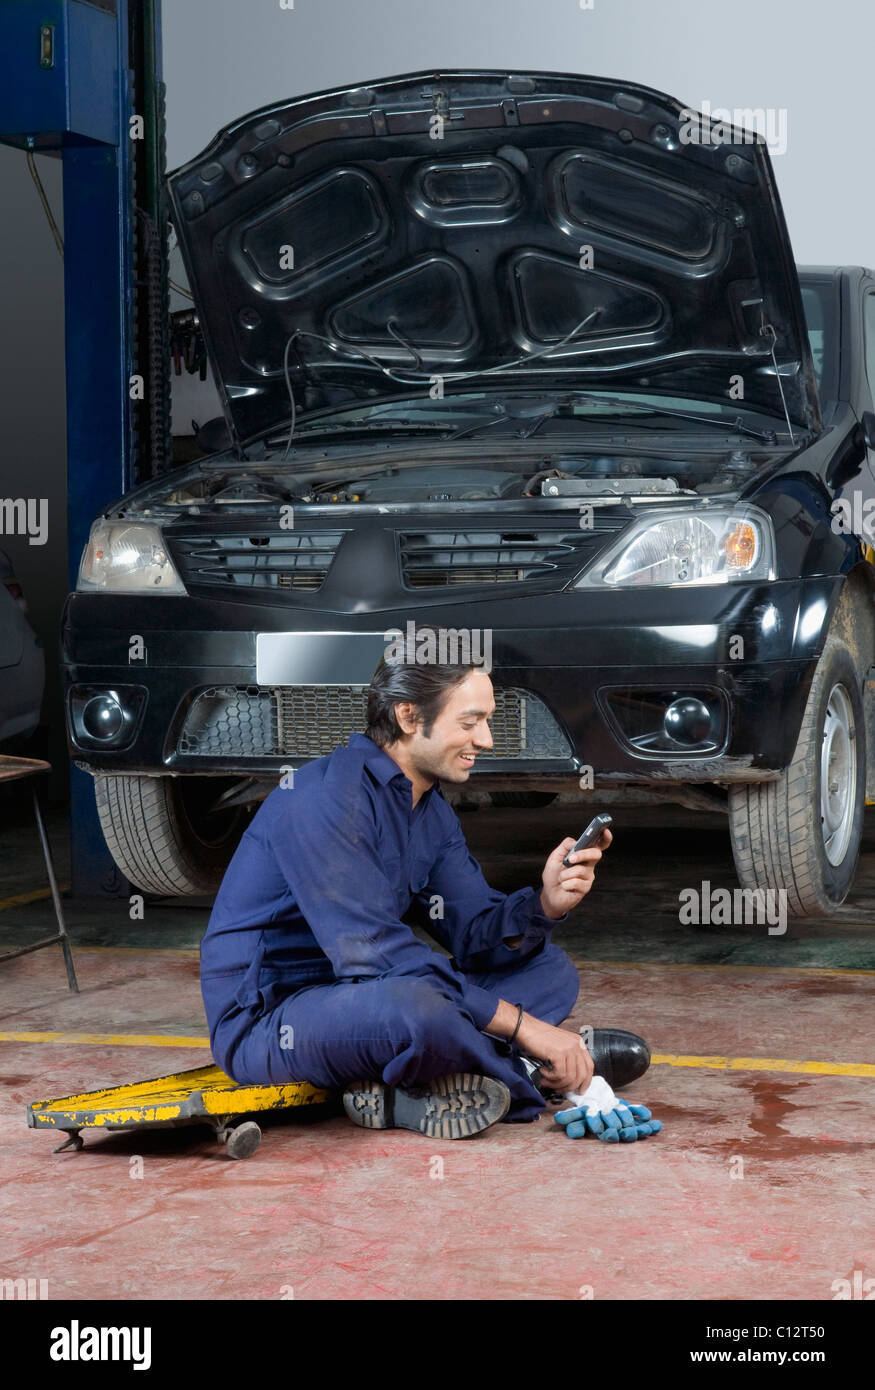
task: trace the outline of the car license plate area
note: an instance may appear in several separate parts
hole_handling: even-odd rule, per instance
[[[256,680],[259,685],[368,685],[386,649],[386,640],[383,633],[258,633],[256,640]]]

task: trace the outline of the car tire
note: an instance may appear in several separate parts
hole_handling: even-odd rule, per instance
[[[735,865],[742,887],[785,889],[788,916],[829,916],[844,900],[854,880],[862,837],[866,779],[866,733],[859,674],[851,652],[844,642],[834,636],[827,640],[813,678],[793,759],[778,781],[736,785],[729,789],[729,821]]]
[[[206,809],[224,788],[223,779],[169,777],[94,775],[97,810],[106,843],[115,862],[132,884],[146,892],[168,896],[212,894],[217,890],[249,816],[243,806],[212,814]]]

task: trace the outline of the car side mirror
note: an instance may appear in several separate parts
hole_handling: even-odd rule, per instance
[[[868,411],[864,411],[862,415],[861,421],[865,442],[868,449],[875,451],[875,412]]]

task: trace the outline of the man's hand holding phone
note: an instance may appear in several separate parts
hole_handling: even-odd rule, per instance
[[[596,817],[578,841],[567,836],[548,857],[542,876],[542,890],[540,896],[542,910],[547,917],[558,918],[577,905],[590,890],[594,881],[595,865],[612,842],[612,834],[609,828],[610,817]],[[588,840],[592,842],[584,848]]]

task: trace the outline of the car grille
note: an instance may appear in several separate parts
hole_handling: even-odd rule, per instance
[[[552,529],[542,526],[535,530],[462,530],[447,528],[399,532],[398,539],[402,583],[409,590],[516,583],[552,577],[570,578],[601,550],[609,536],[629,522],[629,511],[619,507],[598,507],[590,510],[590,527],[576,527],[566,519]],[[284,592],[317,592],[326,579],[338,549],[351,528],[278,531],[165,532],[165,540],[185,587],[257,590],[259,599],[280,598]]]
[[[177,745],[177,751],[187,756],[205,757],[236,756],[268,756],[276,752],[276,703],[273,688],[254,686],[243,687],[225,686],[207,688],[196,697],[188,711]]]
[[[592,527],[566,532],[553,530],[535,531],[476,531],[434,530],[403,533],[399,538],[403,582],[410,589],[427,589],[457,585],[478,585],[490,583],[517,583],[565,572],[574,573],[603,546],[607,534],[628,522],[628,515],[604,508],[595,510]]]
[[[268,687],[252,685],[208,687],[199,693],[190,706],[177,745],[178,754],[190,757],[290,757],[309,760],[331,752],[339,744],[346,744],[350,731],[364,731],[366,724],[366,685],[333,686],[315,685]],[[495,690],[496,709],[491,722],[494,749],[480,756],[484,766],[491,760],[567,759],[572,751],[568,740],[542,700],[525,690],[512,688]]]
[[[195,536],[165,535],[185,587],[202,585],[281,591],[316,591],[321,587],[345,531],[290,532],[247,535],[233,532]]]

